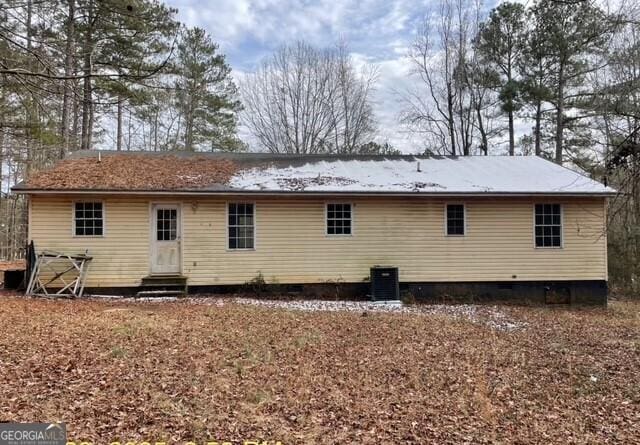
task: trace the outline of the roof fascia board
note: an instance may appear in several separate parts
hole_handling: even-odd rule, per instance
[[[106,189],[82,190],[13,189],[12,191],[18,194],[47,195],[95,195],[100,194],[125,195],[184,196],[277,196],[358,196],[379,197],[383,196],[414,197],[418,196],[429,197],[492,197],[537,196],[584,197],[606,197],[615,196],[617,192],[365,192],[343,191],[252,191],[248,190],[228,191],[169,191],[147,190],[110,190]]]

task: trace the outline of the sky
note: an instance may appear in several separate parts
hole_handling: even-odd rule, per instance
[[[341,40],[347,43],[356,64],[376,64],[379,70],[379,77],[373,99],[373,104],[379,131],[378,141],[387,142],[407,153],[423,152],[424,147],[416,136],[412,135],[398,123],[398,115],[403,107],[399,93],[409,88],[411,64],[407,57],[407,49],[433,1],[421,0],[173,0],[167,0],[168,4],[178,9],[178,19],[187,25],[203,27],[220,46],[237,77],[254,70],[262,59],[270,54],[283,44],[303,40],[320,47],[330,46]],[[240,129],[240,136],[246,139],[246,129]]]

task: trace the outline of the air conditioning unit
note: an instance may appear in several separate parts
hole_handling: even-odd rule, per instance
[[[399,275],[397,267],[387,267],[375,266],[370,269],[371,289],[371,296],[374,301],[384,301],[399,300]]]

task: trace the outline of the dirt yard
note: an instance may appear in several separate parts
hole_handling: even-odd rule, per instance
[[[362,310],[308,310],[239,303],[227,300],[138,303],[119,301],[59,301],[2,296],[0,300],[0,421],[66,421],[69,440],[106,444],[115,441],[165,441],[169,443],[228,441],[234,444],[259,439],[269,444],[374,444],[435,443],[439,444],[522,443],[640,443],[640,303],[612,303],[608,309],[492,308],[465,307],[382,313]]]

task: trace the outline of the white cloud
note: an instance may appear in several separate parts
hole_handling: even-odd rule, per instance
[[[403,94],[414,85],[415,79],[410,76],[411,70],[411,61],[403,54],[399,56],[378,62],[377,65],[380,71],[380,78],[374,96],[374,107],[380,131],[379,140],[387,142],[406,153],[418,153],[425,150],[418,136],[409,132],[399,121],[400,114],[403,108]]]
[[[373,96],[374,111],[379,129],[378,142],[387,142],[407,153],[419,153],[425,150],[418,137],[409,133],[405,127],[399,122],[400,114],[403,108],[403,93],[415,86],[416,79],[411,76],[412,63],[406,56],[407,48],[405,46],[394,51],[391,58],[379,60],[361,53],[351,53],[352,57],[357,70],[371,64],[377,67],[379,76]]]
[[[402,35],[413,30],[415,17],[420,15],[424,5],[411,0],[319,0],[311,2],[306,0],[217,0],[213,2],[198,0],[168,0],[171,5],[179,9],[179,19],[191,26],[199,26],[207,29],[214,38],[223,44],[224,49],[242,49],[247,43],[274,48],[285,42],[302,39],[315,44],[326,45],[336,41],[339,37],[343,37],[357,47],[373,49],[388,45],[389,42],[397,42]]]
[[[330,46],[340,39],[345,40],[353,52],[354,60],[359,64],[374,63],[379,66],[380,74],[374,99],[374,107],[380,130],[380,140],[387,141],[406,152],[411,153],[423,150],[418,139],[407,134],[397,120],[402,107],[398,92],[403,91],[412,81],[408,76],[409,62],[405,57],[407,46],[413,38],[413,34],[428,8],[436,0],[270,0],[166,0],[173,6],[179,9],[179,19],[191,26],[196,25],[206,29],[221,46],[239,79],[243,72],[254,70],[260,60],[284,43],[300,40],[304,40],[318,46]],[[245,136],[245,130],[241,129],[241,135]]]

